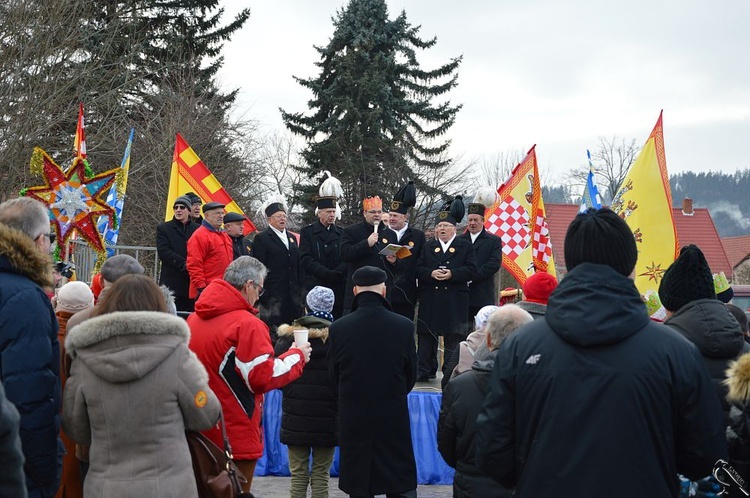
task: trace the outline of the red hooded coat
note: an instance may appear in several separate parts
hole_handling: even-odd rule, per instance
[[[301,377],[305,361],[302,351],[295,347],[275,358],[268,328],[257,316],[258,311],[247,302],[240,292],[223,280],[213,280],[206,288],[195,305],[195,311],[187,320],[191,330],[190,349],[195,352],[208,371],[209,385],[220,401],[223,409],[227,433],[236,460],[253,460],[261,457],[263,450],[261,425],[263,393],[283,386]],[[216,427],[203,433],[220,447],[223,447],[221,431]]]

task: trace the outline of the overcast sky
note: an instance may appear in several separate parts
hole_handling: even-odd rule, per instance
[[[750,0],[723,0],[717,3],[694,0],[632,0],[625,2],[586,0],[461,0],[387,0],[391,18],[404,9],[411,24],[420,25],[422,38],[438,37],[436,46],[418,55],[424,69],[432,68],[462,54],[458,87],[451,92],[451,101],[464,104],[450,133],[453,154],[479,159],[507,151],[528,150],[535,142],[543,178],[556,179],[570,169],[586,163],[586,148],[595,149],[599,136],[632,139],[643,145],[663,108],[668,172],[721,170],[727,173],[750,167]],[[225,89],[240,88],[238,105],[247,116],[258,120],[266,131],[284,129],[278,108],[293,112],[304,111],[311,94],[291,78],[317,75],[315,45],[326,45],[333,32],[331,18],[346,0],[224,0],[228,15],[250,6],[251,18],[224,48],[225,64],[219,78]]]

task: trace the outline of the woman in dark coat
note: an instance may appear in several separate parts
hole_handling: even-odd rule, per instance
[[[283,323],[278,329],[278,340],[275,346],[275,356],[286,352],[294,341],[294,331],[307,328],[312,353],[301,377],[282,388],[283,394],[280,442],[288,446],[290,472],[291,476],[290,498],[306,498],[308,485],[312,490],[312,498],[328,498],[329,473],[338,441],[338,408],[335,390],[328,374],[327,363],[329,326],[333,320],[334,293],[330,288],[315,286],[306,296],[307,314],[288,325]],[[312,454],[312,471],[309,463]]]

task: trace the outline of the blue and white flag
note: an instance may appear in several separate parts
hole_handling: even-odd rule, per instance
[[[601,201],[601,197],[598,191],[594,178],[593,163],[592,165],[590,151],[587,149],[587,154],[590,168],[585,188],[582,196],[580,210],[579,208],[579,213],[585,213],[590,208],[601,209],[602,205]]]
[[[134,136],[134,128],[131,128],[129,137],[121,164],[122,185],[122,193],[118,195],[117,182],[112,185],[106,200],[107,204],[114,208],[118,222],[117,228],[113,228],[108,216],[101,216],[98,221],[97,228],[102,235],[107,249],[107,257],[114,256],[114,247],[117,243],[119,231],[119,223],[121,222],[130,163],[131,148]]]

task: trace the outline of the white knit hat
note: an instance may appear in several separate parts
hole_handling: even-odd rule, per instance
[[[63,285],[58,291],[56,299],[56,307],[55,311],[61,311],[71,313],[75,313],[94,306],[94,294],[86,283],[79,281],[72,281]]]
[[[329,313],[332,311],[335,299],[334,292],[329,288],[321,286],[316,286],[307,293],[306,300],[307,307],[311,312],[323,311]]]

